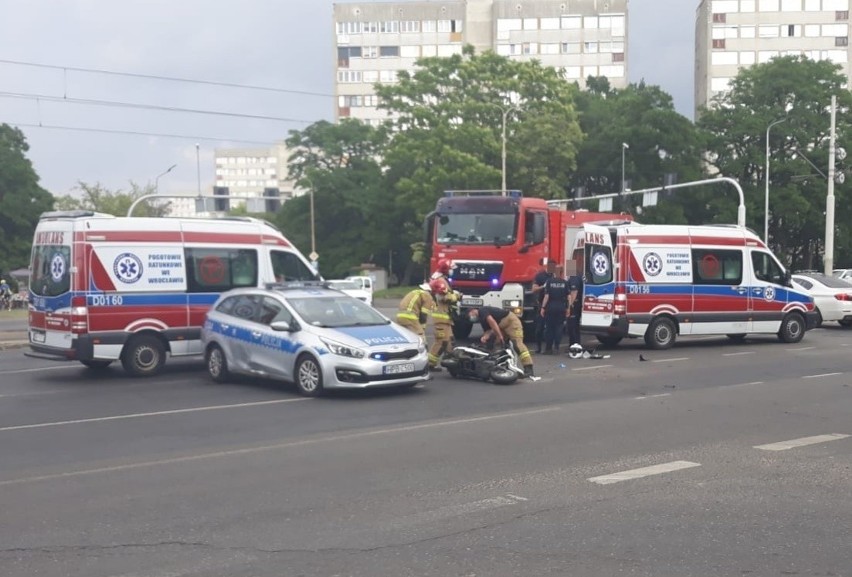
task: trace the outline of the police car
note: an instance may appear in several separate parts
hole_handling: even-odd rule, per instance
[[[221,382],[238,373],[294,382],[302,396],[316,396],[329,389],[361,389],[383,387],[410,387],[429,379],[426,348],[417,335],[393,323],[366,303],[319,283],[290,283],[258,288],[235,289],[222,294],[207,314],[202,334],[207,370],[213,380]]]

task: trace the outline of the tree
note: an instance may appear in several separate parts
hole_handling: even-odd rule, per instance
[[[0,270],[5,272],[27,266],[34,231],[41,213],[51,210],[54,198],[38,184],[39,178],[26,155],[29,148],[24,135],[21,131],[6,124],[0,124],[0,248]]]
[[[765,214],[766,152],[766,133],[770,124],[786,116],[787,121],[770,130],[770,244],[775,252],[794,268],[818,268],[817,256],[824,250],[826,180],[817,171],[827,174],[828,143],[830,126],[829,107],[832,95],[836,95],[841,112],[852,110],[852,96],[845,87],[846,79],[839,66],[827,61],[813,61],[801,56],[784,56],[743,70],[732,80],[729,91],[716,99],[711,109],[703,111],[698,124],[706,132],[709,163],[716,172],[739,179],[745,193],[748,225],[762,234]],[[852,211],[849,184],[836,186],[836,246],[837,262],[848,261],[852,255],[852,239],[849,234]],[[849,149],[852,130],[846,114],[837,114],[837,146]],[[730,214],[730,208],[718,205],[719,211]],[[818,167],[816,171],[808,160]]]
[[[580,94],[577,99],[582,130],[587,136],[579,150],[577,170],[570,181],[575,192],[581,187],[586,196],[618,192],[621,188],[622,166],[622,148],[625,143],[629,148],[624,150],[624,178],[633,190],[661,186],[667,173],[676,175],[678,183],[701,179],[700,137],[694,125],[686,118],[675,111],[671,96],[656,86],[649,86],[641,82],[620,90],[611,89],[605,79],[590,78],[588,82],[589,90]],[[701,222],[706,215],[690,213],[687,207],[694,206],[696,197],[702,192],[678,192],[669,198],[661,194],[659,206],[644,211],[640,219],[645,222]],[[623,199],[623,210],[632,211],[642,200],[634,196]]]
[[[300,188],[311,191],[314,197],[314,216],[316,247],[322,274],[327,277],[343,276],[361,263],[374,262],[387,265],[386,258],[397,244],[398,224],[394,214],[393,201],[378,161],[385,139],[384,131],[353,119],[344,119],[338,125],[323,121],[312,124],[303,131],[291,131],[287,144],[293,152],[290,158],[290,178],[296,180]],[[286,201],[275,219],[289,239],[307,253],[311,245],[310,194]]]
[[[56,199],[56,210],[88,210],[118,216],[126,216],[131,205],[139,198],[156,192],[153,185],[142,187],[131,181],[130,186],[130,191],[126,192],[121,190],[111,191],[98,183],[93,185],[80,181],[75,189],[80,194],[76,195],[65,195]],[[155,199],[142,202],[134,208],[133,216],[153,216],[158,217],[168,215],[170,203]]]

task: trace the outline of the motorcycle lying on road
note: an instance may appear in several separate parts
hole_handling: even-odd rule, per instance
[[[475,346],[456,346],[451,353],[441,361],[441,365],[455,378],[463,378],[476,379],[501,385],[509,385],[514,383],[520,378],[524,377],[524,370],[520,364],[517,352],[510,340],[503,348],[491,350]]]

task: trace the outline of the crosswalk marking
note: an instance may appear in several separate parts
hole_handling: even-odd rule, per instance
[[[789,449],[843,439],[850,436],[846,434],[829,434],[800,438],[787,441],[755,446],[754,448],[763,450],[774,451],[780,451]]]
[[[614,484],[623,481],[636,479],[644,477],[666,473],[701,466],[699,463],[684,461],[674,461],[672,462],[636,469],[590,478],[589,477],[588,481],[602,485]]]

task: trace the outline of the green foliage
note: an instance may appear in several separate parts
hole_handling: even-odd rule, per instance
[[[0,248],[0,271],[8,271],[27,266],[34,231],[41,213],[51,210],[53,202],[52,195],[38,185],[39,178],[26,155],[29,148],[24,135],[21,131],[6,124],[0,124]]]
[[[57,198],[55,204],[56,210],[88,210],[118,216],[126,216],[133,202],[143,196],[152,194],[156,192],[152,185],[142,187],[132,182],[130,183],[131,189],[127,193],[121,190],[111,191],[98,183],[91,185],[80,181],[75,189],[79,193],[75,195],[67,195]],[[140,203],[134,208],[133,216],[165,216],[169,210],[169,203],[162,200],[151,199]]]
[[[794,268],[820,268],[817,255],[824,251],[825,210],[827,182],[808,162],[805,157],[827,175],[830,122],[829,108],[832,94],[837,95],[838,107],[836,134],[838,146],[852,151],[852,129],[846,111],[852,110],[852,96],[845,87],[846,78],[839,66],[826,61],[815,62],[800,56],[786,56],[745,69],[732,81],[731,92],[716,100],[713,107],[700,115],[699,126],[706,132],[709,165],[719,173],[739,179],[746,196],[747,224],[763,236],[766,174],[766,134],[769,124],[787,118],[769,130],[770,160],[770,246]],[[837,262],[848,262],[852,256],[850,178],[846,183],[835,187],[837,232],[835,242]],[[721,211],[723,206],[715,199],[710,204]],[[846,170],[852,167],[839,163],[838,170]]]

